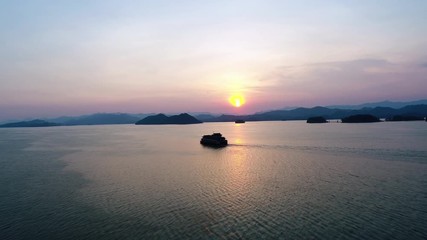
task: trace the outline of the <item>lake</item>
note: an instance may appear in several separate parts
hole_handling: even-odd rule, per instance
[[[142,126],[120,125],[0,129],[0,239],[427,239],[427,122],[388,122],[365,124],[330,123],[326,124],[307,124],[302,121],[285,121],[280,122],[249,122],[239,125],[232,123],[207,123],[195,125]],[[214,149],[201,146],[199,142],[202,135],[220,131],[228,140],[230,145],[222,149]]]

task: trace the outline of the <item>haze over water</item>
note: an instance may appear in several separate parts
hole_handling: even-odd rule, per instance
[[[311,125],[301,121],[283,122],[251,122],[240,125],[229,123],[211,123],[183,126],[138,126],[130,125],[0,129],[0,236],[4,239],[423,239],[427,238],[427,131],[425,122],[379,123],[369,124],[329,124]],[[199,144],[201,135],[220,131],[232,145],[222,149],[205,148]]]

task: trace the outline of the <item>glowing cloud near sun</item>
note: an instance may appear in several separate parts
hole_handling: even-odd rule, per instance
[[[229,103],[233,106],[238,108],[239,107],[240,107],[246,103],[244,102],[246,102],[244,97],[243,96],[239,94],[234,94],[236,95],[232,95],[229,99]]]

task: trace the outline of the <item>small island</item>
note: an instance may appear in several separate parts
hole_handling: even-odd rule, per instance
[[[367,114],[360,114],[356,115],[353,115],[346,117],[342,119],[342,123],[365,123],[380,122],[380,119],[375,116]]]
[[[329,122],[323,117],[321,116],[317,116],[315,117],[311,117],[307,119],[307,123],[325,123]]]
[[[397,115],[390,118],[387,118],[386,121],[422,121],[425,119],[422,117],[415,116],[401,115]]]
[[[0,128],[10,128],[27,127],[45,127],[60,126],[60,124],[48,122],[43,120],[36,119],[36,120],[29,121],[25,121],[9,123],[0,125]]]
[[[160,114],[149,116],[135,123],[135,125],[156,125],[177,124],[196,124],[203,123],[194,117],[186,113],[182,113],[178,115],[174,115],[169,117],[163,114]]]
[[[245,123],[245,120],[239,119],[237,120],[235,120],[236,125],[237,124],[240,124]]]

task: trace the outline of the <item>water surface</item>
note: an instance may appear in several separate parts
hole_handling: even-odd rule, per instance
[[[123,125],[0,129],[0,236],[5,239],[269,239],[427,239],[427,137],[427,126],[425,122],[380,123],[366,124],[309,124],[299,121],[283,122],[250,122],[239,125],[232,123],[211,123],[196,125],[145,126]],[[223,149],[211,149],[199,145],[200,136],[220,131],[229,140],[230,146]]]

